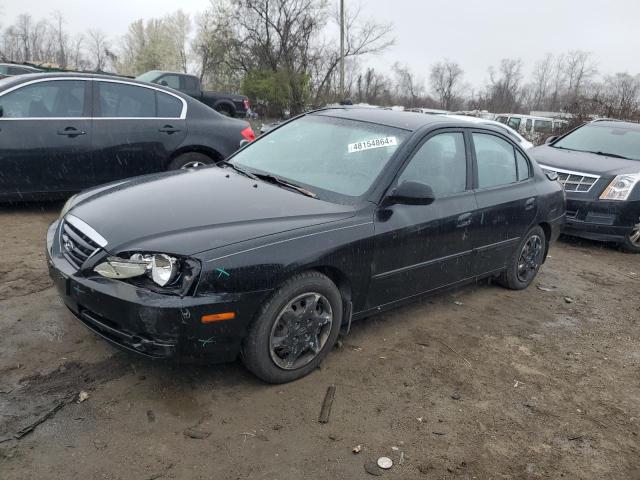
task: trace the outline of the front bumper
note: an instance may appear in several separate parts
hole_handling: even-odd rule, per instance
[[[570,235],[595,240],[621,242],[631,231],[636,224],[640,223],[640,201],[607,201],[595,199],[581,199],[568,196],[566,207],[567,212],[564,233]]]
[[[95,274],[76,270],[60,253],[57,238],[58,221],[50,226],[47,236],[47,257],[49,273],[64,304],[85,326],[117,347],[153,358],[169,358],[182,361],[225,362],[236,359],[250,323],[268,291],[232,294],[222,293],[203,297],[168,295],[156,293],[122,281],[108,279]],[[236,317],[232,320],[208,324],[201,323],[202,315],[235,311]]]

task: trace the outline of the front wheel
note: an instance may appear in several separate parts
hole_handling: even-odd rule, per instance
[[[342,300],[338,288],[329,278],[318,272],[307,272],[293,277],[280,286],[261,308],[243,344],[242,356],[243,362],[248,370],[267,383],[285,383],[301,378],[315,369],[327,355],[336,341],[339,333],[342,319]]]
[[[498,279],[498,283],[507,288],[515,290],[519,290],[527,288],[536,276],[543,261],[546,249],[546,237],[543,229],[539,226],[535,226],[527,232],[520,244],[509,261],[506,270],[502,273]]]
[[[636,224],[629,234],[626,235],[624,240],[621,245],[624,250],[630,253],[640,253],[640,224]]]
[[[204,166],[213,163],[212,159],[206,155],[201,153],[195,152],[189,152],[180,155],[172,160],[168,166],[168,170],[192,169]]]

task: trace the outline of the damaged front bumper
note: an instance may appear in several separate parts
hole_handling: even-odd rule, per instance
[[[567,212],[564,233],[570,235],[594,240],[605,241],[622,242],[626,237],[640,221],[640,201],[611,201],[576,198],[568,195],[566,208]]]
[[[154,358],[174,359],[181,361],[226,362],[237,358],[250,323],[258,307],[268,292],[222,293],[200,297],[192,296],[165,295],[142,288],[123,281],[104,278],[97,274],[75,269],[62,255],[56,236],[58,221],[50,226],[47,236],[47,256],[49,273],[63,302],[84,325],[119,348]],[[200,322],[203,316],[223,312],[235,312],[235,319],[208,324]]]

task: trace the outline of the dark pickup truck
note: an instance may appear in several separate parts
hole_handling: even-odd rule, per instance
[[[231,117],[245,117],[249,111],[250,107],[249,101],[246,96],[240,95],[228,94],[202,90],[200,79],[193,75],[163,71],[153,70],[136,77],[136,80],[154,83],[180,91],[202,102],[222,114]]]

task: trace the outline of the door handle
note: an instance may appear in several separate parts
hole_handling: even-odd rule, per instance
[[[85,131],[79,130],[74,127],[68,127],[63,130],[60,130],[56,133],[59,135],[73,137],[81,135],[85,135],[86,133]]]
[[[536,199],[537,198],[533,197],[527,200],[525,204],[525,210],[532,210],[536,205]]]
[[[466,213],[460,215],[457,220],[457,228],[464,228],[469,226],[472,222],[472,213]]]
[[[180,132],[181,130],[170,125],[166,125],[158,130],[160,131],[158,132],[171,134],[173,133]]]

